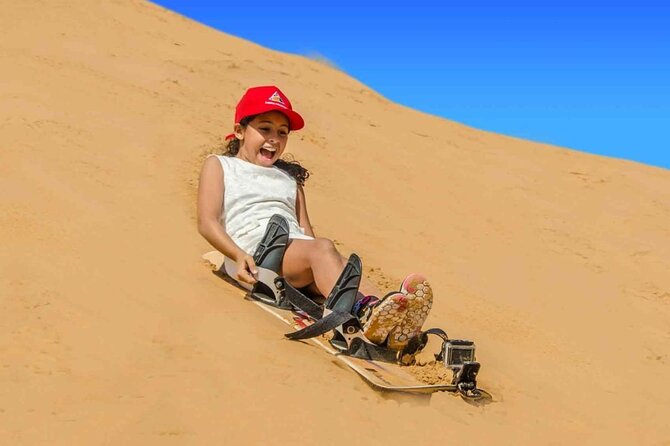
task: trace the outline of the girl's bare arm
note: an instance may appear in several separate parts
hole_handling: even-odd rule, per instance
[[[223,169],[218,159],[211,155],[205,161],[200,175],[197,206],[198,231],[211,245],[226,256],[238,263],[238,280],[253,284],[257,280],[252,276],[257,272],[252,258],[238,246],[234,242],[226,232],[220,221],[222,212],[224,192]]]

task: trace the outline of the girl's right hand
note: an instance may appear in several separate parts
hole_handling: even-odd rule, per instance
[[[242,282],[252,285],[257,282],[257,278],[258,271],[255,263],[253,257],[245,253],[237,259],[237,270],[235,279]]]

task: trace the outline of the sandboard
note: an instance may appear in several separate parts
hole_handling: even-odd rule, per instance
[[[334,356],[341,362],[350,368],[363,378],[367,383],[378,390],[425,394],[440,391],[457,391],[456,386],[449,384],[427,384],[422,382],[402,367],[395,364],[352,357],[342,354],[328,345],[326,341],[316,338],[312,338],[308,340]],[[299,330],[310,324],[311,320],[300,314],[292,311],[275,308],[256,301],[252,302],[259,307],[281,320],[295,330]]]
[[[342,363],[354,371],[370,385],[377,390],[421,394],[428,394],[439,391],[457,392],[457,387],[452,384],[426,384],[400,366],[396,364],[357,358],[342,354],[328,345],[327,341],[317,338],[312,338],[308,340],[333,356]],[[282,321],[294,330],[299,330],[312,323],[310,319],[297,312],[274,307],[249,298],[249,301]],[[217,252],[209,252],[203,255],[203,259],[210,264],[217,275],[230,277],[226,274],[223,264],[223,256]]]

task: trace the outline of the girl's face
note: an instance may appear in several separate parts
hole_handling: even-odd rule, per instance
[[[257,165],[268,167],[272,166],[276,160],[280,158],[286,146],[289,132],[289,123],[287,117],[279,111],[272,111],[256,116],[245,128],[237,124],[235,128],[235,135],[240,141],[240,146],[237,157]]]

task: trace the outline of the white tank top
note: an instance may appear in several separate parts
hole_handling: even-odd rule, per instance
[[[276,167],[267,167],[259,166],[236,157],[232,157],[216,155],[222,166],[224,174],[224,202],[220,219],[227,233],[240,248],[252,255],[263,236],[269,219],[275,214],[279,214],[287,220],[290,232],[290,238],[297,239],[314,239],[304,233],[304,229],[300,227],[297,219],[296,210],[297,183],[288,173]]]

